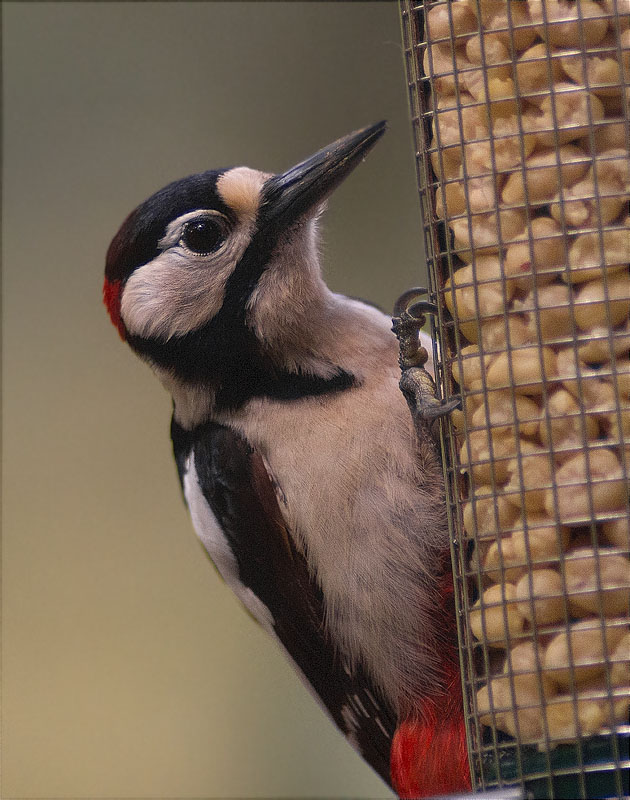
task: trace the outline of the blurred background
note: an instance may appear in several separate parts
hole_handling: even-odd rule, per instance
[[[391,797],[387,789],[335,731],[277,650],[221,583],[197,541],[182,502],[169,442],[170,400],[155,378],[117,338],[101,303],[102,270],[107,246],[127,212],[166,182],[207,168],[243,164],[277,173],[340,136],[384,117],[391,123],[387,137],[332,198],[322,228],[326,279],[335,290],[366,298],[389,311],[397,294],[423,280],[418,205],[396,2],[176,2],[4,2],[3,9],[4,130],[3,331],[3,622],[2,798],[125,797]]]

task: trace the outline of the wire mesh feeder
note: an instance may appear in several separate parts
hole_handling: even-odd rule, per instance
[[[431,294],[439,309],[435,330],[442,359],[436,379],[445,399],[460,391],[464,403],[442,435],[453,533],[462,664],[473,786],[479,789],[519,784],[533,797],[623,797],[628,794],[630,670],[630,273],[630,0],[401,0],[402,24]]]

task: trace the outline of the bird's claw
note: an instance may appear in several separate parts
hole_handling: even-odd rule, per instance
[[[425,322],[427,313],[437,313],[437,307],[427,300],[413,301],[427,293],[426,289],[418,287],[407,291],[400,296],[394,306],[392,321],[392,329],[399,342],[399,365],[403,371],[414,367],[423,368],[429,357],[427,350],[420,344],[419,333]]]
[[[447,400],[444,399],[440,400],[434,396],[424,403],[420,412],[423,419],[430,422],[436,419],[448,416],[452,411],[461,408],[462,399],[460,395],[456,395]]]
[[[437,398],[434,380],[425,367],[429,356],[426,348],[421,345],[419,335],[428,314],[436,314],[438,309],[435,304],[427,300],[416,301],[418,297],[427,293],[426,289],[416,288],[407,291],[395,302],[392,329],[399,341],[399,364],[401,369],[400,388],[407,401],[415,422],[430,423],[437,419],[448,415],[461,404],[461,398],[457,396],[445,401]]]

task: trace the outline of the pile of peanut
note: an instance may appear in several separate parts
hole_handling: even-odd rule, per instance
[[[469,617],[471,631],[484,645],[490,674],[479,685],[473,705],[481,722],[542,747],[627,724],[630,695],[630,524],[628,503],[630,466],[630,134],[627,123],[630,94],[630,0],[455,0],[432,3],[425,17],[424,74],[431,78],[432,140],[429,152],[435,178],[435,212],[445,225],[447,259],[453,270],[441,293],[454,321],[459,352],[451,367],[463,397],[463,412],[453,418],[460,442],[460,465],[468,477],[462,517],[466,534],[476,544],[469,574],[476,577],[479,595]]]

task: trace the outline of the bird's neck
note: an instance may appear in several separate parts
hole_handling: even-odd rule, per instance
[[[189,379],[173,370],[154,365],[155,372],[173,397],[175,418],[182,427],[190,429],[213,418],[225,419],[230,412],[239,409],[255,396],[290,401],[306,397],[321,396],[350,389],[362,382],[366,369],[378,362],[395,364],[396,352],[395,337],[390,333],[388,319],[375,309],[327,290],[317,314],[308,314],[299,326],[296,321],[277,331],[272,341],[263,342],[250,330],[247,342],[221,348],[222,360],[220,364],[208,364],[207,377],[200,379],[193,376]],[[196,368],[204,356],[201,348],[196,355]]]

